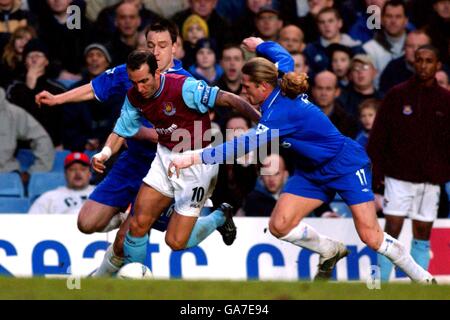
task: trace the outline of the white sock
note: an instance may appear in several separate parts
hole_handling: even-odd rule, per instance
[[[280,238],[280,239],[294,244],[301,247],[306,248],[319,254],[324,257],[328,257],[334,255],[336,252],[336,241],[329,238],[320,234],[312,227],[304,222],[300,222],[297,226],[292,229],[286,236]]]
[[[402,243],[397,240],[386,233],[384,233],[384,238],[382,243],[377,252],[389,258],[392,262],[394,264],[400,268],[414,281],[420,282],[424,282],[428,283],[433,278],[431,274],[418,265],[407,251]]]
[[[115,255],[113,248],[113,245],[110,245],[107,250],[105,254],[102,262],[99,268],[94,272],[92,276],[95,277],[110,277],[115,273],[123,266],[124,262],[124,258]]]
[[[105,228],[98,232],[105,233],[106,233],[115,229],[119,228],[122,223],[126,218],[128,215],[128,213],[124,213],[120,212],[112,217],[112,218]]]

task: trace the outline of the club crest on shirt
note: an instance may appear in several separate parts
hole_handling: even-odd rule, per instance
[[[164,114],[168,116],[172,116],[176,113],[176,109],[171,102],[164,102],[163,105],[163,110]]]
[[[413,112],[411,105],[406,105],[404,106],[403,107],[403,114],[406,115],[411,115]]]

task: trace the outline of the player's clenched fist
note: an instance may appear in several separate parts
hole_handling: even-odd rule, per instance
[[[248,37],[242,41],[242,47],[246,50],[250,52],[255,52],[258,45],[264,42],[264,40],[260,38],[256,37]]]
[[[94,171],[95,171],[99,173],[103,173],[106,167],[104,163],[111,157],[112,153],[111,149],[109,147],[105,146],[101,152],[96,154],[92,157],[91,165]]]
[[[40,107],[42,104],[50,106],[53,106],[58,104],[58,102],[55,95],[54,95],[47,91],[42,91],[42,92],[38,94],[35,96],[35,100],[36,104]]]

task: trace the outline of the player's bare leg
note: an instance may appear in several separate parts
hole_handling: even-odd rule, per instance
[[[356,229],[361,240],[368,246],[379,253],[389,258],[393,263],[404,271],[413,281],[425,283],[430,283],[434,280],[431,274],[418,265],[407,251],[402,243],[388,234],[383,232],[378,222],[375,209],[375,203],[372,201],[351,206],[353,217]]]
[[[144,183],[143,182],[137,196],[134,209],[134,215],[131,217],[129,230],[126,235],[123,247],[124,249],[124,253],[125,263],[138,262],[144,264],[146,255],[146,251],[148,240],[148,232],[153,224],[159,217],[165,208],[166,208],[172,203],[172,198],[166,196],[155,189]]]
[[[198,218],[194,217],[185,216],[174,212],[170,220],[166,234],[165,239],[166,242],[172,250],[181,250],[186,248],[186,245],[196,222]]]
[[[91,234],[97,232],[103,232],[108,231],[114,229],[113,227],[108,227],[109,230],[105,230],[114,218],[119,214],[120,210],[119,208],[105,205],[92,200],[87,200],[82,207],[79,213],[78,218],[78,227],[80,231],[86,234]],[[116,227],[120,226],[120,220],[119,222]]]
[[[324,202],[320,200],[302,197],[287,193],[283,193],[280,197],[272,213],[269,224],[269,229],[274,236],[280,239],[310,250],[319,253],[320,257],[318,272],[315,279],[327,279],[331,277],[331,274],[337,262],[348,254],[346,247],[341,243],[318,233],[314,228],[301,220]]]

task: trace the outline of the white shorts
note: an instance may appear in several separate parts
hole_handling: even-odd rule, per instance
[[[383,212],[388,215],[405,217],[407,216],[412,219],[424,222],[433,222],[437,217],[440,194],[440,186],[427,183],[415,183],[403,181],[388,177],[385,177],[385,188],[383,206]]]
[[[143,182],[152,187],[167,197],[174,198],[175,202],[174,210],[179,214],[191,217],[198,217],[202,208],[214,190],[219,169],[219,164],[211,165],[200,164],[192,166],[188,168],[180,170],[180,176],[178,179],[175,173],[170,179],[168,176],[168,168],[172,158],[172,152],[165,147],[158,144],[157,153],[153,161],[150,169]]]

